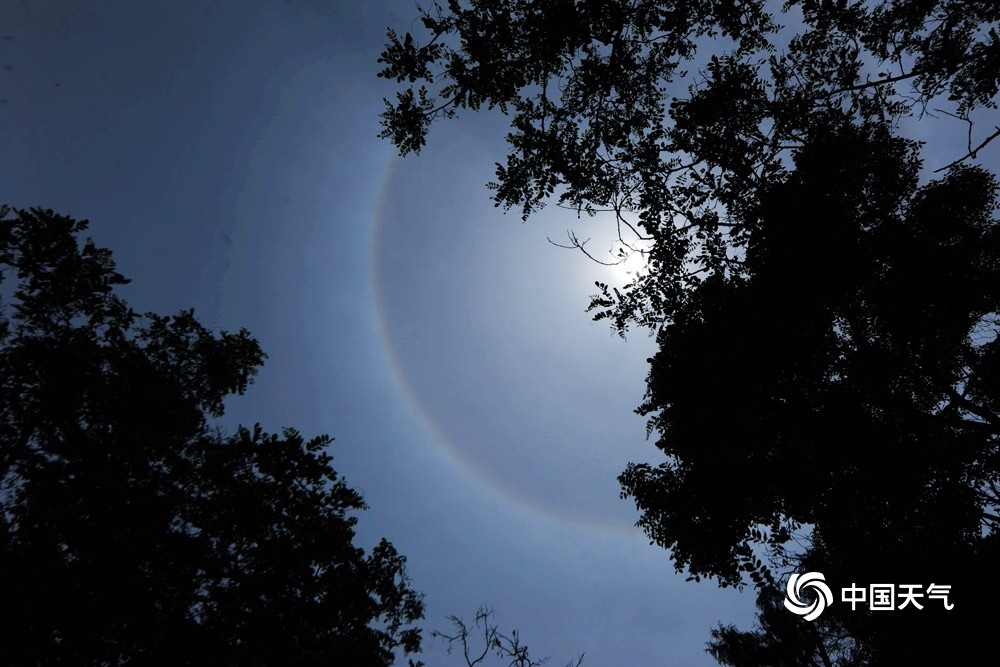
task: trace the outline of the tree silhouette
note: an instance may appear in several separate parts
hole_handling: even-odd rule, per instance
[[[535,658],[531,656],[528,647],[523,641],[518,631],[513,629],[509,634],[500,631],[498,626],[494,621],[495,611],[485,606],[477,610],[473,624],[469,624],[457,616],[449,616],[454,629],[449,632],[435,630],[431,633],[433,637],[447,641],[447,653],[460,652],[466,667],[486,666],[489,655],[495,655],[498,660],[509,667],[540,667],[547,662],[547,658]],[[579,667],[583,664],[583,654],[568,662],[566,667]]]
[[[784,592],[772,588],[761,591],[757,599],[759,629],[743,632],[730,625],[721,625],[712,631],[708,651],[721,664],[733,667],[844,667],[872,664],[871,657],[837,617],[824,613],[813,623],[803,622],[800,618],[789,613],[783,606]]]
[[[265,356],[248,332],[212,334],[187,310],[173,316],[135,313],[113,290],[129,281],[115,271],[110,252],[77,238],[89,224],[40,209],[14,211],[0,208],[0,274],[8,300],[0,306],[0,580],[6,607],[0,662],[7,665],[74,664],[390,665],[398,648],[407,654],[419,650],[420,632],[411,624],[422,617],[422,597],[410,588],[402,556],[384,539],[368,553],[353,545],[354,512],[365,508],[361,497],[332,468],[325,435],[307,440],[291,428],[276,436],[253,426],[225,436],[209,420],[222,415],[225,396],[244,392]]]
[[[711,653],[727,664],[895,664],[974,655],[990,628],[1000,497],[998,332],[1000,273],[996,179],[973,162],[1000,132],[982,133],[975,122],[996,107],[1000,5],[983,2],[788,2],[782,14],[768,13],[763,2],[532,2],[524,0],[475,0],[422,11],[428,42],[390,32],[381,75],[404,85],[383,114],[384,134],[404,153],[421,149],[431,123],[465,109],[496,108],[511,117],[510,152],[492,184],[496,204],[520,209],[525,218],[550,199],[579,213],[609,212],[620,241],[646,254],[647,268],[625,287],[600,284],[590,308],[622,334],[637,324],[657,336],[659,351],[650,361],[646,400],[639,408],[665,457],[661,465],[631,464],[619,479],[642,513],[639,524],[653,541],[669,549],[678,570],[738,587],[751,580],[760,594],[760,631],[721,628],[713,634]],[[815,624],[782,615],[780,574],[815,569],[838,583],[952,584],[957,613],[936,609],[869,612],[835,604]],[[921,144],[901,132],[934,114],[968,124],[968,143],[922,178]]]
[[[497,109],[510,117],[509,154],[497,167],[494,198],[498,206],[519,209],[524,217],[551,200],[582,213],[609,212],[624,246],[645,253],[649,270],[622,291],[604,285],[591,306],[623,333],[633,324],[657,329],[666,324],[692,287],[710,274],[743,271],[739,259],[753,230],[729,219],[758,188],[783,179],[790,157],[816,131],[845,117],[859,123],[898,126],[903,118],[919,119],[936,114],[969,124],[968,147],[954,151],[955,162],[971,161],[996,134],[974,128],[974,114],[992,107],[998,84],[1000,6],[991,2],[828,2],[789,0],[786,12],[772,14],[761,1],[686,0],[682,2],[474,0],[421,10],[420,18],[429,37],[425,42],[390,31],[379,75],[402,85],[394,101],[386,100],[382,136],[391,139],[403,154],[421,150],[433,121],[457,116],[463,110]]]
[[[827,136],[817,136],[796,154],[794,171],[744,204],[755,230],[746,250],[744,275],[727,278],[717,274],[701,283],[658,336],[659,351],[651,361],[647,399],[639,411],[650,416],[665,463],[630,465],[619,480],[642,511],[640,526],[692,575],[715,577],[724,584],[739,585],[746,573],[765,591],[771,574],[759,555],[802,569],[803,559],[789,552],[795,534],[810,525],[812,549],[804,557],[834,582],[952,584],[963,613],[943,618],[941,609],[912,614],[836,618],[838,606],[827,614],[852,631],[855,652],[875,664],[894,664],[907,652],[908,638],[921,629],[972,644],[996,586],[984,576],[994,559],[998,476],[995,374],[996,313],[1000,311],[1000,239],[993,215],[998,187],[992,175],[978,168],[957,168],[941,179],[917,188],[915,146],[881,131],[866,132],[848,124]],[[923,658],[934,651],[920,645]]]

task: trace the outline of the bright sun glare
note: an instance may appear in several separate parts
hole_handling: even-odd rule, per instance
[[[650,242],[637,237],[637,232],[624,225],[616,225],[616,216],[603,210],[590,217],[577,218],[577,224],[568,227],[565,240],[549,237],[549,242],[564,248],[582,250],[590,259],[590,268],[597,264],[596,277],[612,286],[623,287],[647,271],[647,260]]]
[[[606,267],[612,276],[611,280],[617,285],[624,285],[631,282],[646,270],[646,257],[643,246],[637,243],[626,244],[615,238],[607,255],[598,257],[601,261],[616,262],[613,266]]]

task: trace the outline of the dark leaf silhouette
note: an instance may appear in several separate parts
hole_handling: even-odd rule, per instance
[[[114,291],[128,281],[116,271],[109,251],[78,239],[88,224],[42,209],[15,211],[0,209],[0,263],[4,292],[12,297],[0,306],[0,577],[9,613],[0,645],[0,662],[6,665],[68,664],[389,665],[397,651],[418,651],[421,636],[412,623],[422,616],[422,598],[409,587],[402,557],[384,540],[367,554],[353,544],[356,512],[365,508],[361,497],[332,469],[327,436],[306,439],[293,429],[270,435],[256,425],[227,436],[212,426],[211,417],[223,414],[225,397],[245,391],[265,356],[248,331],[211,333],[188,310],[173,316],[135,313]]]
[[[997,372],[1000,274],[996,179],[975,163],[1000,134],[977,124],[994,110],[1000,77],[1000,3],[787,1],[782,9],[765,2],[531,2],[527,0],[471,0],[421,12],[426,39],[390,33],[381,74],[403,88],[383,114],[383,134],[405,154],[423,147],[431,123],[466,110],[498,109],[510,118],[509,152],[490,185],[496,203],[527,217],[550,201],[580,213],[608,213],[622,251],[641,250],[647,265],[625,287],[599,283],[589,309],[623,335],[636,325],[658,337],[641,412],[663,456],[659,464],[631,464],[620,477],[623,493],[641,509],[640,527],[691,577],[739,587],[751,582],[761,597],[760,631],[717,630],[711,652],[725,664],[900,664],[931,661],[970,661],[990,630],[1000,497],[1000,376]],[[952,584],[960,613],[846,614],[835,605],[824,623],[807,632],[774,601],[783,575],[803,566],[826,572],[830,580]],[[968,126],[968,141],[937,165],[922,164],[922,144],[904,133],[934,115]],[[569,247],[591,254],[571,231]]]

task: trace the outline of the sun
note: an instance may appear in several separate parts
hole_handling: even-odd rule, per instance
[[[647,259],[649,249],[638,243],[626,243],[616,238],[611,244],[607,257],[598,257],[601,261],[611,265],[602,267],[609,273],[609,281],[620,286],[633,282],[636,278],[648,272]]]
[[[577,251],[586,257],[586,261],[581,261],[580,266],[588,270],[588,277],[591,282],[596,278],[599,282],[620,288],[632,283],[637,278],[649,273],[648,259],[653,246],[652,239],[640,236],[635,226],[620,218],[610,211],[597,211],[581,218],[579,214],[573,215],[573,220],[567,217],[557,218],[560,224],[571,223],[565,230],[565,240],[552,237],[547,233],[545,238],[550,244],[560,248]]]

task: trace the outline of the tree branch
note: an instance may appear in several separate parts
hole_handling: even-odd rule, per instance
[[[474,626],[482,631],[483,647],[481,652],[473,650],[470,656],[472,628],[465,624],[463,620],[455,616],[448,617],[457,630],[451,635],[435,630],[431,632],[431,636],[446,640],[448,644],[447,653],[451,653],[456,643],[461,647],[466,667],[474,667],[485,659],[492,649],[499,659],[507,662],[508,667],[541,667],[548,659],[535,660],[530,657],[527,646],[522,644],[517,630],[512,630],[509,636],[500,632],[497,625],[490,623],[495,611],[483,605],[476,613]],[[567,667],[580,667],[583,661],[584,654],[580,654],[575,660],[567,663]]]
[[[961,163],[968,159],[974,159],[977,157],[977,153],[1000,135],[1000,127],[995,126],[995,132],[990,135],[974,149],[970,150],[967,154],[943,167],[935,170],[934,174],[948,169]]]
[[[564,245],[552,241],[550,237],[546,237],[549,243],[557,247],[568,249],[578,249],[594,262],[604,266],[616,266],[625,261],[625,257],[615,262],[605,262],[596,258],[583,248],[585,244],[590,241],[590,237],[586,241],[580,242],[572,230],[568,230],[567,234],[572,245]]]
[[[871,88],[889,84],[915,77],[923,73],[923,71],[917,70],[895,76],[887,77],[873,81],[869,80],[864,83],[849,86],[825,93],[816,99],[827,99],[839,94],[850,92],[855,92]]]

